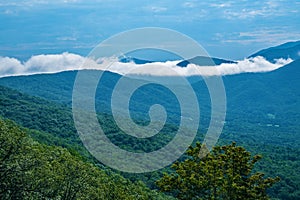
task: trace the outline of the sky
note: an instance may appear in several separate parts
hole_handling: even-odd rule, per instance
[[[85,56],[100,42],[118,33],[135,28],[150,27],[161,27],[176,30],[194,39],[205,48],[210,56],[235,60],[244,58],[261,49],[291,41],[300,40],[300,1],[293,0],[289,1],[280,0],[266,1],[246,0],[236,1],[168,0],[163,1],[151,0],[134,0],[128,1],[122,0],[10,0],[0,0],[0,57],[16,58],[24,62],[34,55],[47,54],[59,54],[67,52]]]

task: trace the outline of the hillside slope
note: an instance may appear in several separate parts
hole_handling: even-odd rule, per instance
[[[50,146],[42,144],[33,140],[25,133],[24,128],[18,126],[11,121],[0,119],[0,141],[1,145],[0,158],[1,162],[0,179],[0,199],[71,199],[152,199],[174,199],[161,193],[151,190],[141,183],[133,183],[114,172],[108,169],[100,169],[96,166],[82,158],[75,152],[56,146]]]
[[[247,123],[261,127],[264,131],[268,125],[269,130],[278,133],[269,138],[270,142],[277,143],[281,140],[284,144],[300,145],[296,141],[299,137],[300,102],[299,85],[300,85],[299,74],[300,59],[289,64],[274,71],[265,73],[248,73],[226,76],[223,77],[227,98],[227,115],[226,119],[228,127],[240,128],[236,123]],[[53,74],[47,74],[27,76],[0,78],[0,84],[17,89],[23,92],[65,105],[71,106],[73,86],[77,71],[70,71]],[[162,88],[157,86],[141,89],[132,99],[132,109],[138,112],[146,113],[149,106],[155,103],[159,103],[167,107],[175,119],[178,114],[178,106],[172,95]],[[111,113],[110,106],[110,100],[114,86],[122,76],[112,73],[107,73],[102,78],[101,83],[96,92],[96,108],[98,112]],[[192,85],[198,97],[202,118],[201,116],[203,130],[208,126],[210,114],[210,100],[207,88],[204,82],[200,81]],[[289,137],[281,138],[282,126],[288,131]],[[182,91],[184,94],[184,87]]]
[[[252,123],[248,123],[236,115],[237,118],[228,121],[224,129],[220,142],[223,143],[234,140],[246,147],[254,153],[259,153],[263,154],[264,158],[260,165],[257,166],[257,170],[264,171],[267,175],[274,176],[280,176],[283,180],[271,190],[272,196],[287,199],[293,199],[299,191],[297,188],[300,182],[299,177],[296,175],[299,168],[299,154],[298,149],[295,145],[285,146],[292,140],[299,141],[291,136],[291,127],[287,126],[279,127],[258,126]],[[89,155],[85,151],[76,133],[68,130],[74,130],[72,118],[70,114],[70,108],[38,98],[30,96],[8,88],[0,87],[1,95],[0,109],[2,117],[16,120],[21,124],[28,128],[34,128],[38,130],[46,130],[42,131],[27,130],[32,137],[43,143],[62,146],[74,150],[78,151],[86,158],[90,160]],[[106,124],[109,131],[107,135],[115,144],[124,148],[132,147],[136,146],[138,150],[150,151],[161,146],[161,144],[153,143],[153,141],[142,141],[141,146],[133,143],[127,138],[116,132],[115,126],[110,120],[109,116],[103,116],[107,121],[103,124]],[[142,180],[147,181],[148,185],[153,186],[155,180],[159,177],[161,172],[156,173],[137,176],[128,176],[133,180]],[[279,137],[279,140],[273,141],[273,139]],[[198,136],[196,140],[202,140]],[[168,129],[167,133],[173,129]],[[132,151],[137,149],[129,149]],[[295,136],[298,133],[294,132]]]
[[[277,46],[261,50],[255,53],[248,57],[264,56],[268,61],[272,62],[275,62],[275,59],[279,59],[282,58],[286,59],[290,58],[294,60],[300,59],[300,41],[296,41],[294,42],[290,42]]]

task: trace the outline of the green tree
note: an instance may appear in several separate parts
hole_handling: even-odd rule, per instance
[[[23,184],[25,171],[30,167],[28,163],[22,161],[23,154],[26,150],[25,146],[24,144],[28,142],[25,139],[25,133],[19,130],[19,128],[15,126],[13,122],[9,121],[4,121],[0,120],[0,199],[13,199],[20,198],[22,193],[26,190]]]
[[[252,171],[255,163],[262,158],[260,155],[251,156],[250,152],[246,151],[243,147],[236,146],[236,142],[226,146],[220,146],[214,147],[212,151],[208,153],[205,157],[201,156],[201,153],[205,147],[198,142],[195,147],[190,147],[187,152],[188,158],[182,162],[176,162],[170,167],[176,171],[169,174],[165,174],[157,183],[161,190],[167,192],[171,193],[179,199],[186,199],[190,200],[195,199],[221,199],[227,200],[250,199],[256,200],[259,199],[269,199],[267,195],[266,190],[272,186],[275,182],[279,181],[279,177],[273,178],[264,178],[264,174],[259,172],[253,173]],[[202,151],[199,150],[203,146]]]
[[[23,128],[21,128],[11,121],[3,120],[0,119],[0,200],[12,199],[33,200],[31,199],[76,200],[92,199],[96,200],[117,199],[131,200],[136,199],[146,200],[153,199],[157,200],[161,199],[174,199],[161,193],[149,189],[142,183],[133,183],[127,179],[107,169],[100,169],[92,163],[90,163],[85,160],[75,152],[71,152],[65,148],[41,144],[26,135]]]

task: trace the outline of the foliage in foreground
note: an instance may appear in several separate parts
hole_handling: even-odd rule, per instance
[[[30,138],[11,121],[4,121],[0,119],[0,199],[61,199],[65,200],[78,199],[166,199],[170,198],[149,189],[141,183],[134,184],[121,176],[109,171],[100,170],[92,164],[83,161],[78,155],[74,155],[64,148],[44,145],[34,141]]]
[[[196,147],[190,147],[186,154],[190,157],[182,162],[177,162],[171,166],[176,171],[170,174],[165,174],[161,179],[157,181],[157,185],[161,188],[162,191],[168,192],[174,195],[179,199],[189,200],[196,199],[224,199],[228,200],[249,199],[257,200],[258,199],[269,199],[266,192],[273,184],[279,181],[279,177],[273,178],[264,178],[264,174],[258,172],[253,174],[252,171],[255,163],[262,158],[258,155],[251,157],[251,154],[242,147],[236,146],[235,143],[225,146],[214,147],[213,150],[204,157],[200,154],[201,144],[197,142]]]

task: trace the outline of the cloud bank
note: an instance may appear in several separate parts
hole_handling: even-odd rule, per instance
[[[46,73],[54,73],[64,71],[72,70],[89,69],[106,70],[123,75],[136,75],[169,76],[206,76],[223,75],[221,76],[243,73],[252,73],[273,71],[291,62],[291,59],[278,59],[275,63],[271,63],[264,58],[259,56],[257,57],[241,60],[234,63],[225,63],[215,66],[199,66],[194,64],[190,64],[186,67],[177,66],[178,61],[157,62],[144,64],[136,64],[132,62],[127,63],[123,63],[114,58],[104,58],[96,61],[74,54],[65,52],[61,54],[45,55],[39,55],[33,56],[25,62],[22,62],[15,58],[5,57],[0,57],[0,77]]]
[[[22,62],[14,58],[6,57],[0,57],[0,77],[9,76],[26,75],[42,73],[52,73],[70,70],[78,69],[84,64],[85,58],[79,55],[74,54],[65,52],[61,54],[43,55],[39,55],[33,56],[25,62]]]

